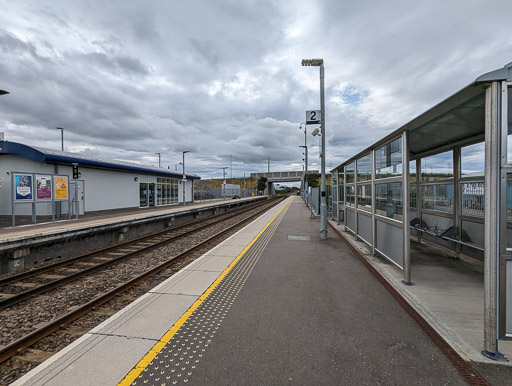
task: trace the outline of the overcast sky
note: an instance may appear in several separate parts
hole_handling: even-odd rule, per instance
[[[60,150],[60,133],[55,127],[64,127],[65,150],[158,166],[158,151],[162,155],[162,166],[174,168],[181,160],[183,150],[191,150],[186,159],[187,170],[203,177],[222,177],[222,167],[229,167],[232,155],[233,177],[266,170],[269,156],[271,171],[302,170],[302,153],[298,146],[304,144],[304,132],[298,128],[305,119],[305,111],[319,109],[319,72],[317,67],[301,67],[302,58],[324,58],[325,64],[327,165],[330,169],[470,83],[483,73],[499,68],[512,61],[511,0],[465,1],[435,0],[423,1],[294,1],[218,0],[156,1],[0,0],[0,88],[12,94],[0,96],[0,130],[5,132],[6,140]],[[319,169],[318,140],[307,133],[311,167]]]

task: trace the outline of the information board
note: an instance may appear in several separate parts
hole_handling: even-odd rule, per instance
[[[54,184],[55,196],[55,200],[68,200],[69,196],[69,180],[68,176],[54,176]]]
[[[33,201],[33,176],[26,174],[14,174],[15,190],[15,201],[20,201],[29,202]]]
[[[50,175],[35,175],[36,185],[36,200],[40,200],[44,201],[52,199],[52,179]]]

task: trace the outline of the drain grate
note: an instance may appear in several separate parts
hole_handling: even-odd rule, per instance
[[[302,236],[288,235],[288,240],[305,241],[311,241],[311,240],[310,236]]]

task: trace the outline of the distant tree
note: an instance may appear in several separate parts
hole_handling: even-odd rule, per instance
[[[258,191],[262,191],[266,189],[265,188],[267,183],[267,178],[263,176],[261,176],[258,181],[257,184],[257,189]]]
[[[318,173],[308,173],[308,186],[313,188],[318,187],[319,187],[319,182],[320,174]]]

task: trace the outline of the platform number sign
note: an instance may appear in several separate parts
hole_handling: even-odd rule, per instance
[[[321,120],[321,110],[313,110],[309,111],[306,111],[306,124],[320,124]]]

